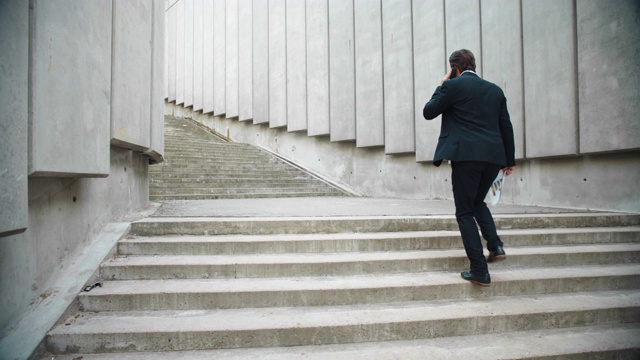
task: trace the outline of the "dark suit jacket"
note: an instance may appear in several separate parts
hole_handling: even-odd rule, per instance
[[[467,72],[456,78],[444,82],[442,86],[437,87],[431,99],[425,106],[423,110],[423,115],[427,120],[431,120],[442,114],[441,130],[433,161],[434,165],[439,166],[443,160],[460,161],[481,161],[499,165],[503,167],[515,165],[514,154],[515,150],[513,130],[506,104],[506,99],[502,90],[496,85],[480,78],[475,73]]]

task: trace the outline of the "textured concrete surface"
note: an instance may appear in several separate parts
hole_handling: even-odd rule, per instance
[[[382,0],[383,37],[384,89],[384,145],[386,154],[415,153],[414,88],[414,77],[412,23],[412,0]]]
[[[239,112],[239,121],[253,120],[253,26],[247,26],[246,23],[253,23],[253,0],[239,0],[238,5],[238,13],[240,24],[238,31],[239,43],[238,55],[239,57],[238,71],[239,75],[239,98],[238,102]]]
[[[225,27],[226,37],[225,48],[225,67],[225,113],[227,118],[237,118],[239,113],[238,104],[239,82],[239,52],[238,34],[240,24],[239,21],[243,22],[242,26],[246,26],[243,18],[241,21],[238,17],[238,0],[226,0],[225,15],[226,26]]]
[[[515,159],[524,159],[524,105],[522,59],[522,32],[521,3],[517,1],[500,0],[498,1],[481,2],[482,30],[482,56],[483,78],[501,87],[507,99],[507,106],[513,128],[515,143]]]
[[[194,17],[194,0],[183,0],[185,9],[184,28],[184,52],[185,56],[184,81],[184,106],[189,107],[193,106],[194,90],[193,86],[194,82],[193,73],[194,75],[194,27],[193,23]]]
[[[31,95],[29,125],[29,175],[44,176],[82,176],[103,177],[109,174],[109,151],[112,41],[112,1],[102,1],[78,3],[72,0],[53,1],[34,1],[30,17],[33,23],[30,32],[30,72]]]
[[[445,2],[444,11],[446,29],[445,33],[446,37],[446,56],[443,60],[447,66],[446,70],[448,70],[448,58],[453,51],[461,49],[468,49],[475,55],[476,61],[476,71],[482,78],[483,74],[483,58],[481,45],[482,41],[481,34],[480,0],[464,0],[460,1],[455,1]]]
[[[213,83],[214,107],[214,115],[225,114],[226,98],[226,11],[226,0],[213,0],[213,34],[214,46],[213,57],[214,79]]]
[[[106,225],[91,244],[84,249],[72,259],[72,264],[68,265],[51,286],[46,296],[42,297],[37,305],[33,307],[12,326],[12,330],[4,335],[0,341],[0,353],[4,359],[27,359],[45,336],[47,332],[56,322],[73,301],[77,293],[91,278],[99,264],[104,260],[110,252],[114,251],[118,239],[126,233],[130,223],[112,223]]]
[[[329,113],[329,29],[328,0],[310,0],[306,2],[307,12],[306,11],[307,36],[307,75],[308,91],[307,95],[308,117],[308,136],[329,135],[330,120]]]
[[[287,125],[287,77],[286,48],[287,44],[286,37],[286,4],[285,0],[270,0],[268,6],[269,10],[268,15],[268,26],[269,30],[268,37],[269,93],[269,126],[272,128],[279,127],[283,127]]]
[[[193,0],[193,49],[194,53],[193,58],[193,111],[203,111],[203,95],[204,65],[203,67],[204,59],[204,0]]]
[[[640,3],[632,0],[621,1],[612,6],[607,1],[594,0],[576,2],[577,18],[577,50],[579,59],[578,63],[580,134],[580,152],[585,153],[635,148],[640,148],[640,122],[637,115],[640,110],[640,74],[631,70],[640,56]]]
[[[184,51],[185,43],[184,37],[185,35],[184,31],[185,15],[185,1],[179,1],[174,4],[176,15],[176,26],[175,30],[176,38],[176,61],[175,65],[176,77],[176,93],[175,104],[179,105],[184,104],[185,96],[185,59],[186,55]]]
[[[303,358],[313,360],[359,360],[382,359],[423,360],[428,353],[429,359],[442,360],[464,360],[472,358],[480,360],[493,360],[555,356],[559,354],[583,354],[589,356],[596,354],[609,357],[637,358],[640,335],[640,331],[632,325],[604,325],[582,329],[549,329],[470,336],[436,338],[425,340],[403,341],[338,345],[244,349],[230,349],[174,352],[128,353],[117,354],[119,359],[151,360],[162,359],[196,360],[206,358],[237,360],[256,358],[268,360],[291,360]],[[113,354],[83,354],[83,359],[92,360],[112,359]],[[77,358],[77,354],[55,356],[61,360],[71,360]],[[629,346],[636,349],[624,350]]]
[[[307,130],[307,90],[306,49],[306,3],[303,1],[291,0],[286,0],[285,4],[286,10],[286,70],[287,116],[287,131],[300,131]]]
[[[330,141],[348,141],[356,139],[355,102],[355,83],[354,24],[354,14],[353,1],[328,0],[329,32],[329,73]]]
[[[154,216],[172,217],[177,216],[217,216],[221,217],[266,216],[347,216],[356,214],[360,216],[400,216],[407,215],[416,216],[439,215],[453,215],[455,211],[453,201],[447,200],[436,201],[374,198],[339,197],[337,198],[308,198],[303,201],[292,199],[215,200],[195,201],[178,201],[164,202]],[[540,214],[569,213],[577,211],[572,209],[500,204],[489,209],[495,214]]]
[[[264,60],[268,59],[269,47],[269,23],[268,19],[269,9],[269,4],[268,0],[255,0],[253,3],[253,63],[253,123],[258,124],[269,123],[269,62]]]
[[[571,155],[577,153],[578,128],[577,99],[576,42],[574,33],[575,25],[575,2],[571,0],[523,0],[522,5],[523,29],[523,52],[525,109],[526,127],[525,132],[527,157],[532,158],[559,155]],[[539,34],[554,34],[551,36],[543,36]]]
[[[113,23],[114,29],[112,43],[113,59],[111,73],[111,143],[126,148],[138,151],[147,151],[151,146],[151,100],[152,90],[151,85],[153,50],[152,43],[153,17],[153,1],[116,2],[113,7]]]
[[[212,113],[214,108],[214,24],[214,10],[213,1],[204,1],[203,4],[203,58],[203,108],[202,112],[206,114],[208,113]]]
[[[0,46],[3,50],[0,54],[0,60],[3,70],[0,76],[0,107],[2,111],[0,115],[0,204],[0,237],[15,233],[24,231],[28,224],[27,210],[28,180],[28,149],[27,145],[28,135],[28,75],[29,9],[28,3],[17,1],[4,1],[0,3]]]
[[[357,90],[355,94],[356,114],[356,143],[357,147],[384,146],[385,142],[385,134],[384,130],[385,122],[384,99],[383,62],[382,24],[382,8],[380,2],[373,3],[367,0],[355,0],[354,6],[355,65],[357,70],[355,74],[355,86]]]
[[[414,73],[415,77],[414,86],[414,92],[416,144],[416,162],[430,162],[433,158],[438,139],[434,134],[439,134],[441,121],[440,117],[426,122],[423,116],[424,105],[428,102],[442,77],[448,70],[448,59],[449,54],[445,54],[445,45],[444,2],[437,0],[413,2],[413,35],[414,39],[413,52]]]
[[[437,336],[470,335],[480,332],[496,332],[496,325],[507,332],[520,328],[519,323],[526,323],[526,330],[534,330],[559,327],[555,319],[562,318],[562,323],[586,326],[605,325],[614,321],[623,323],[640,315],[640,293],[636,290],[620,291],[542,295],[535,298],[521,297],[493,298],[491,302],[420,302],[373,305],[358,307],[297,308],[237,309],[210,311],[168,311],[129,313],[87,313],[73,320],[72,326],[55,327],[49,334],[49,347],[55,354],[71,349],[77,352],[91,352],[97,350],[112,352],[132,349],[144,351],[203,349],[211,344],[231,348],[263,345],[268,341],[282,346],[311,345],[424,338]],[[583,311],[589,311],[593,316],[581,316]],[[517,316],[519,321],[509,321]],[[326,316],[330,313],[340,316]]]

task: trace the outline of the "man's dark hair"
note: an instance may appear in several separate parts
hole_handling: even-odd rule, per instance
[[[460,50],[454,51],[451,55],[449,59],[450,66],[453,68],[457,68],[460,72],[464,72],[466,70],[470,70],[475,71],[476,67],[475,58],[472,52],[466,49],[462,49]]]

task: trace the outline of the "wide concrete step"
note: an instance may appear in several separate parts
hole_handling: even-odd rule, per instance
[[[277,195],[283,192],[294,193],[330,193],[335,195],[336,191],[331,187],[321,184],[308,184],[305,186],[296,186],[278,187],[262,186],[256,187],[254,183],[250,186],[204,187],[187,187],[183,186],[167,187],[150,187],[150,195],[158,196],[165,195],[200,195],[204,194],[209,195],[216,195],[253,194],[257,193]]]
[[[239,170],[222,170],[202,169],[203,168],[191,170],[187,169],[169,169],[149,175],[151,179],[183,179],[193,178],[204,179],[208,178],[213,179],[240,178],[254,179],[258,178],[275,179],[282,179],[286,180],[293,179],[316,181],[321,181],[303,172],[297,171],[251,171],[247,170],[243,171]]]
[[[129,236],[118,243],[118,253],[122,255],[209,255],[285,253],[318,253],[419,250],[448,249],[462,249],[462,242],[458,231],[408,231],[404,232],[314,234],[239,235],[197,236],[168,236],[146,237]],[[621,227],[615,228],[600,228],[540,229],[510,230],[502,230],[499,235],[507,248],[522,246],[539,246],[585,244],[629,243],[640,242],[640,227]]]
[[[349,276],[298,277],[262,279],[236,279],[231,282],[225,279],[155,280],[132,280],[106,281],[103,287],[81,293],[78,298],[82,309],[89,312],[112,311],[227,309],[240,308],[318,306],[329,306],[452,299],[464,300],[469,298],[486,299],[491,296],[516,296],[588,291],[640,289],[640,264],[622,265],[578,266],[555,268],[507,268],[499,266],[492,267],[492,286],[482,291],[472,287],[455,272],[435,272]]]
[[[168,169],[194,169],[196,170],[204,168],[216,171],[221,170],[225,170],[229,171],[233,170],[238,171],[245,171],[250,170],[251,172],[270,171],[302,171],[285,163],[279,162],[268,163],[264,162],[257,163],[247,162],[243,163],[229,162],[211,162],[203,161],[201,162],[167,162],[166,164],[157,166],[155,170],[161,169],[165,171]]]
[[[165,152],[165,157],[168,162],[182,162],[186,161],[193,162],[198,162],[202,161],[209,162],[220,162],[222,163],[231,161],[241,163],[258,162],[271,163],[282,162],[280,159],[260,153],[246,154],[242,154],[239,157],[235,152],[234,155],[218,153],[201,153],[197,152],[191,153],[183,153],[185,152],[177,153]]]
[[[182,147],[175,148],[171,147],[165,150],[165,154],[167,158],[185,157],[183,158],[192,157],[204,157],[202,156],[217,158],[231,157],[235,159],[246,158],[268,158],[272,156],[267,153],[255,148],[237,147],[214,147],[206,146],[194,147],[180,146]]]
[[[149,198],[152,201],[162,201],[185,200],[207,200],[230,199],[240,199],[263,198],[285,198],[308,197],[337,196],[345,195],[339,192],[328,192],[324,193],[312,192],[300,192],[296,193],[280,192],[276,194],[272,193],[253,193],[231,194],[187,194],[183,195],[179,194],[169,195],[150,195]]]
[[[54,353],[195,350],[202,349],[318,345],[421,339],[526,330],[537,330],[636,322],[640,317],[640,291],[636,290],[612,291],[528,296],[496,297],[488,301],[437,301],[328,307],[297,307],[203,310],[79,313],[53,329],[48,336],[48,349]]]
[[[208,187],[231,187],[242,186],[249,187],[258,184],[268,186],[299,186],[308,185],[310,177],[290,178],[264,178],[256,176],[251,178],[227,177],[228,178],[220,177],[185,178],[173,177],[155,177],[151,180],[149,185],[155,187],[165,187],[178,186],[187,188],[190,187],[201,187],[205,185]]]
[[[402,341],[370,342],[365,343],[248,349],[230,349],[154,352],[136,352],[122,353],[57,355],[56,360],[75,360],[80,355],[86,360],[103,360],[116,358],[123,360],[198,360],[205,359],[238,360],[254,359],[269,360],[298,360],[302,358],[310,360],[424,360],[427,353],[430,360],[474,359],[480,360],[525,359],[634,359],[640,358],[640,324],[636,323],[604,325],[508,332]]]
[[[468,261],[462,249],[446,250],[389,252],[272,254],[227,255],[197,255],[185,256],[179,255],[118,257],[105,262],[101,266],[101,273],[104,279],[135,280],[155,279],[252,278],[299,276],[360,275],[383,273],[398,273],[436,271],[462,271],[468,268]],[[624,264],[640,262],[640,244],[628,244],[581,245],[546,247],[527,247],[509,248],[508,261],[504,261],[499,265],[504,268],[523,267],[555,267],[585,265]]]
[[[231,235],[235,234],[252,235],[280,234],[331,233],[357,233],[413,231],[458,230],[458,226],[454,216],[448,215],[432,215],[430,216],[382,216],[320,217],[260,217],[244,218],[184,217],[147,218],[132,223],[132,234],[147,236],[168,235]],[[493,216],[498,229],[533,229],[556,228],[640,226],[640,215],[603,213],[569,213],[565,214],[503,214]]]

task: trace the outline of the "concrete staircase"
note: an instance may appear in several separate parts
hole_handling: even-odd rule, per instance
[[[496,215],[496,221],[508,253],[508,260],[490,266],[493,282],[490,288],[477,287],[459,278],[468,265],[453,216],[328,216],[306,217],[153,217],[134,222],[129,236],[119,242],[116,257],[103,263],[100,270],[105,286],[78,295],[79,311],[66,318],[47,335],[47,349],[58,359],[236,359],[576,359],[639,359],[640,351],[640,215],[601,213],[571,213],[563,214],[518,214]]]
[[[173,200],[225,199],[281,197],[344,196],[348,194],[333,186],[265,151],[247,144],[230,143],[206,130],[191,120],[183,119],[167,116],[165,120],[165,162],[149,167],[150,179],[150,201]]]

